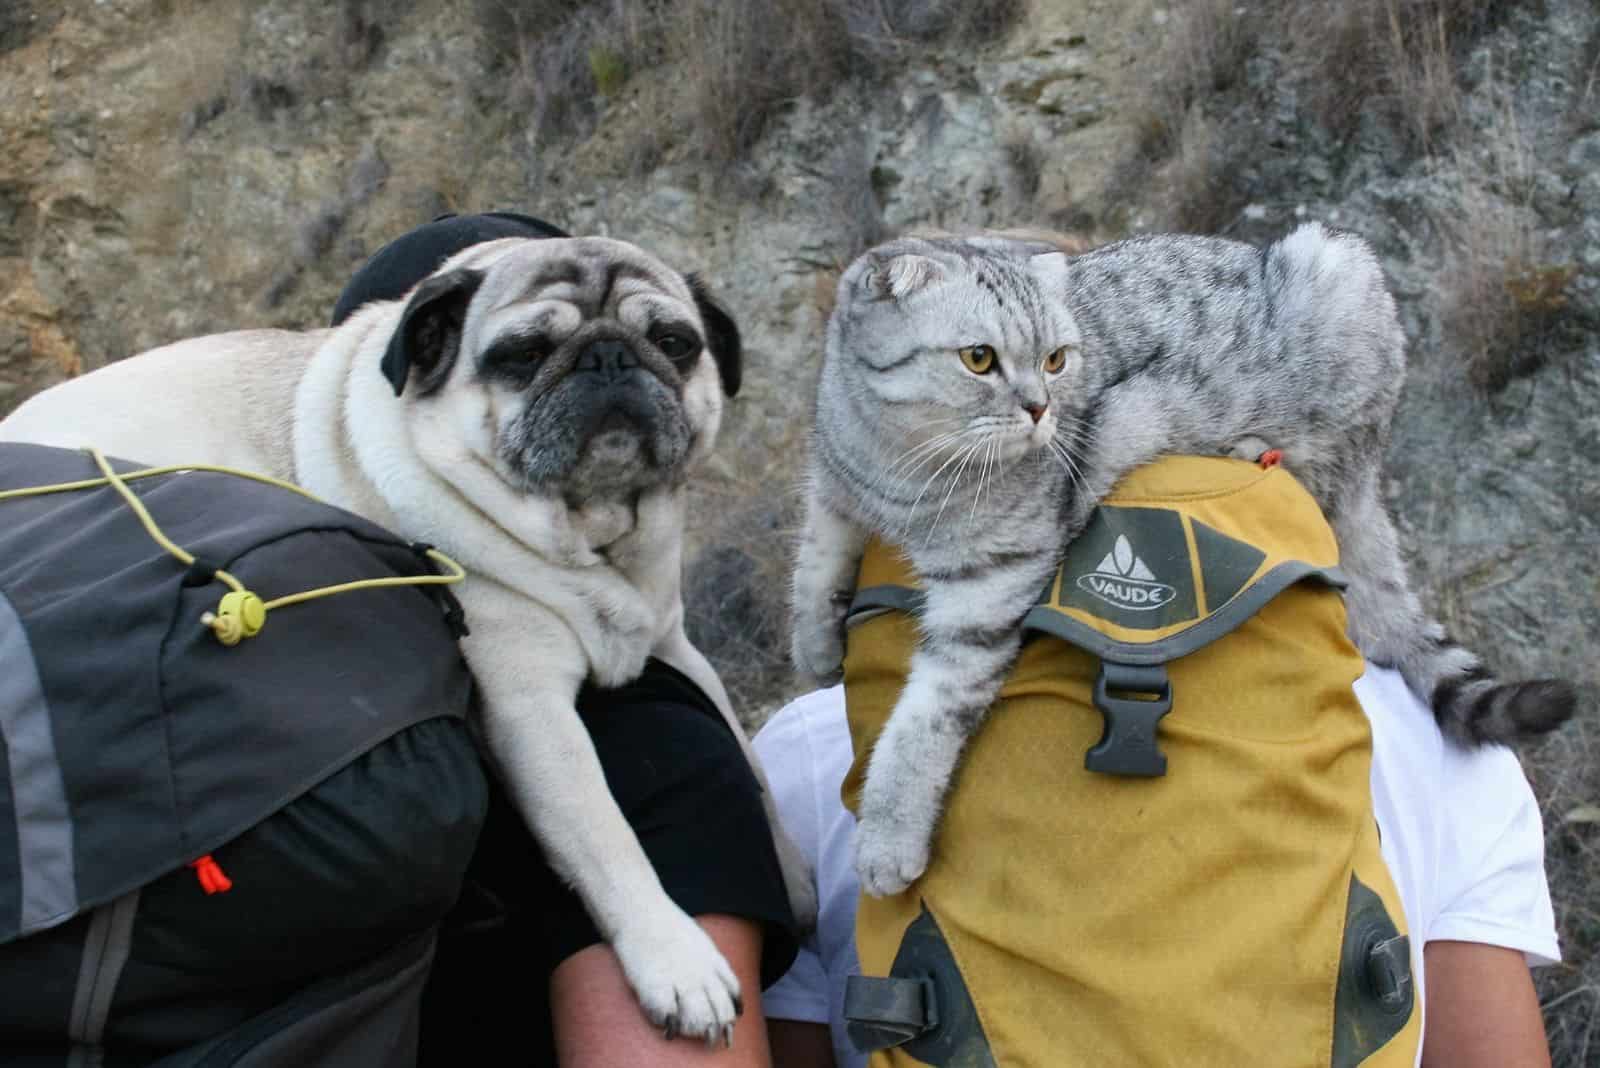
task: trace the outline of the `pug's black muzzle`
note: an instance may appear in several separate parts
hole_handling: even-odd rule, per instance
[[[529,483],[580,500],[631,493],[678,478],[693,437],[681,404],[675,375],[667,382],[653,365],[665,361],[641,357],[635,342],[612,336],[591,336],[581,347],[562,378],[534,395],[506,438],[504,455]]]
[[[627,371],[640,368],[641,362],[630,346],[621,341],[613,339],[599,339],[592,342],[581,351],[574,365],[574,372],[586,372],[601,375],[607,382],[614,382],[622,378]]]

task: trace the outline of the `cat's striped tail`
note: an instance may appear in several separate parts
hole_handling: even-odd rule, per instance
[[[1551,678],[1512,682],[1496,679],[1477,656],[1443,634],[1441,627],[1431,640],[1432,648],[1421,655],[1426,664],[1401,664],[1401,670],[1413,690],[1428,697],[1438,725],[1446,737],[1469,748],[1490,743],[1509,744],[1542,735],[1562,725],[1576,713],[1579,692],[1569,681]]]
[[[1339,544],[1341,564],[1351,580],[1345,594],[1351,637],[1370,661],[1397,668],[1414,694],[1432,708],[1437,724],[1447,739],[1468,748],[1491,743],[1512,743],[1549,732],[1574,716],[1580,692],[1571,683],[1557,679],[1510,682],[1495,678],[1480,658],[1450,637],[1442,624],[1428,615],[1409,583],[1399,548],[1399,535],[1378,493],[1381,481],[1376,467],[1369,467],[1364,476],[1336,483],[1345,493],[1324,511],[1330,515]],[[1358,470],[1354,461],[1335,466],[1340,471]]]

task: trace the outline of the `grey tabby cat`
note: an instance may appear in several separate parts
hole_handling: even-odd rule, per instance
[[[1271,446],[1318,501],[1333,526],[1351,583],[1346,595],[1351,637],[1368,658],[1398,668],[1456,744],[1502,742],[1551,729],[1571,715],[1577,695],[1560,680],[1501,683],[1425,614],[1412,591],[1382,499],[1380,465],[1404,373],[1404,337],[1375,256],[1361,239],[1308,223],[1264,251],[1232,240],[1186,236],[1140,237],[1072,258],[1044,244],[995,236],[896,240],[859,256],[841,277],[819,384],[805,525],[794,578],[794,657],[800,670],[825,683],[840,676],[844,612],[866,538],[872,532],[903,548],[926,592],[921,634],[907,683],[870,758],[861,801],[856,863],[865,890],[881,895],[900,891],[924,871],[943,797],[966,740],[976,731],[1020,647],[1020,620],[1097,504],[1122,475],[1164,454],[1228,454],[1253,458]]]

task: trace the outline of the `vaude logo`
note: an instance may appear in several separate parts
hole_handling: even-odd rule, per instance
[[[1117,608],[1136,611],[1154,610],[1173,600],[1177,591],[1170,585],[1160,582],[1133,550],[1126,536],[1119,534],[1111,552],[1106,555],[1094,571],[1077,577],[1077,586]]]

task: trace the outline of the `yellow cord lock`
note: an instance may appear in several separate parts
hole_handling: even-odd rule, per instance
[[[248,591],[233,591],[223,595],[216,613],[205,613],[201,618],[201,622],[212,630],[220,642],[226,646],[234,646],[244,638],[256,636],[265,624],[266,606],[260,597]]]

